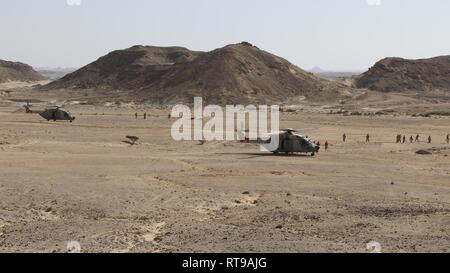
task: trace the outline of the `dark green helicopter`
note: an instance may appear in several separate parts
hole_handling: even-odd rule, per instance
[[[69,121],[72,123],[75,119],[75,117],[69,112],[65,110],[61,109],[61,107],[57,106],[45,109],[46,110],[31,110],[31,106],[27,101],[27,105],[23,106],[25,107],[26,113],[35,114],[39,114],[40,116],[48,121],[52,120],[55,121]]]
[[[239,135],[241,139],[245,139],[243,142],[261,144],[264,148],[264,149],[276,155],[283,153],[287,155],[298,154],[309,154],[314,157],[320,150],[320,145],[314,143],[306,137],[298,133],[298,131],[290,128],[287,129],[283,129],[278,132],[268,134],[265,138],[266,140],[259,138],[256,140],[251,140],[245,137],[244,132],[239,131]],[[302,129],[305,130],[310,130],[308,129]]]
[[[320,151],[320,145],[315,144],[305,137],[299,134],[294,129],[288,128],[289,129],[284,129],[277,133],[273,133],[270,137],[274,137],[279,139],[278,146],[273,150],[270,151],[275,154],[283,153],[288,154],[303,153],[307,154],[309,153],[313,156]],[[271,140],[267,141],[270,143]]]

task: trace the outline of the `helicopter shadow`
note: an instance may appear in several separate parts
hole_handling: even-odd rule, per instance
[[[215,153],[218,155],[235,155],[248,156],[250,157],[245,157],[240,159],[251,159],[261,157],[265,157],[284,158],[314,158],[310,156],[305,154],[290,154],[288,155],[280,153],[281,154],[265,153]]]

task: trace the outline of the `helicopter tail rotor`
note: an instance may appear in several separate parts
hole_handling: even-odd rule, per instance
[[[23,106],[25,109],[26,113],[33,113],[33,111],[31,109],[32,105],[28,102],[30,101],[27,101],[27,104]]]

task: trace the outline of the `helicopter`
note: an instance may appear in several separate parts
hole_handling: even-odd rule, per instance
[[[251,140],[248,138],[243,136],[243,132],[239,132],[240,136],[246,140],[241,142],[250,143],[254,143],[258,144],[263,145],[264,149],[276,155],[283,153],[287,155],[298,153],[304,153],[306,154],[311,153],[311,156],[315,156],[320,150],[320,145],[314,143],[306,137],[299,134],[298,131],[290,128],[287,129],[283,129],[278,132],[272,133],[267,136],[264,141],[260,137],[256,140]],[[276,141],[272,142],[273,138],[277,138],[276,137],[280,140],[277,142]],[[277,144],[274,148],[273,143]]]
[[[75,119],[75,117],[69,112],[65,110],[61,109],[61,107],[57,106],[52,107],[44,110],[31,110],[31,106],[28,101],[26,106],[25,104],[24,107],[26,111],[26,113],[33,114],[39,114],[40,116],[48,121],[52,120],[55,121],[61,120],[62,121],[69,121],[72,123]]]
[[[296,130],[290,128],[284,129],[277,133],[271,134],[270,138],[275,137],[279,137],[278,147],[276,150],[270,151],[275,154],[284,153],[288,155],[296,153],[304,153],[308,154],[309,153],[313,156],[320,151],[320,146],[313,143],[308,139],[302,135],[298,134]],[[269,139],[270,144],[271,139]]]
[[[289,128],[287,129],[283,129],[278,132],[273,133],[269,134],[269,139],[265,141],[259,139],[256,141],[252,141],[246,140],[246,142],[256,143],[261,144],[268,144],[272,143],[272,139],[278,137],[279,139],[276,147],[266,148],[271,145],[269,145],[265,148],[274,154],[277,155],[281,153],[288,155],[299,153],[311,154],[311,156],[315,156],[320,150],[320,146],[310,141],[308,138],[301,135],[294,129]]]

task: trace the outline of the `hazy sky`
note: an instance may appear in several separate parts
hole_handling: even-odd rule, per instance
[[[440,55],[450,55],[450,0],[242,0],[81,0],[81,5],[76,5],[79,0],[0,0],[0,59],[20,61],[39,67],[79,67],[91,62],[112,50],[126,48],[136,44],[165,46],[178,45],[194,50],[209,50],[246,40],[263,49],[283,57],[303,68],[308,69],[315,66],[331,70],[365,70],[382,57],[395,56],[410,58],[422,58]]]

